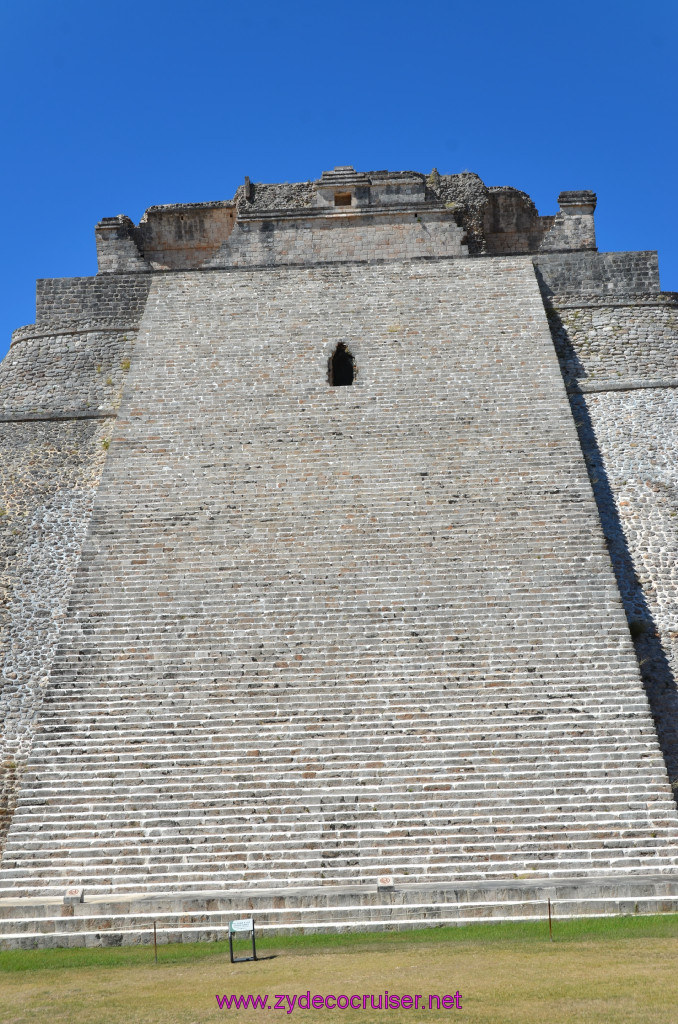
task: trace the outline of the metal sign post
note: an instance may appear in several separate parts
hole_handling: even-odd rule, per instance
[[[254,921],[251,917],[250,919],[240,919],[229,922],[229,939],[230,963],[236,963],[257,960],[255,938]],[[244,933],[249,933],[251,937],[252,955],[235,959],[233,951],[233,940],[234,934],[241,935]]]

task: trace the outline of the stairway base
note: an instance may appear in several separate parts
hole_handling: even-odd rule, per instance
[[[678,874],[560,879],[542,879],[488,882],[457,882],[397,886],[393,891],[380,891],[364,886],[235,891],[171,892],[151,895],[85,895],[83,903],[64,905],[62,898],[0,899],[0,949],[135,945],[152,942],[155,921],[159,943],[224,940],[228,935],[228,924],[231,919],[253,916],[259,938],[275,935],[400,930],[488,922],[538,920],[547,921],[549,898],[554,922],[565,919],[612,916],[678,913]]]

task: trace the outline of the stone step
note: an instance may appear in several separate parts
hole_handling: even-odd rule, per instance
[[[432,744],[429,756],[439,760],[443,753],[472,763],[482,760],[482,753],[474,744],[513,755],[517,760],[538,757],[547,760],[545,745],[563,747],[562,756],[572,757],[576,754],[591,759],[600,758],[603,753],[616,753],[620,760],[619,745],[622,740],[629,753],[646,754],[650,733],[640,734],[637,728],[618,733],[615,737],[594,735],[584,727],[574,725],[546,732],[537,729],[535,735],[523,743],[514,735],[510,738],[500,728],[496,736],[488,737],[487,731],[471,730],[462,740],[454,741],[446,730],[430,730],[414,722],[393,731],[386,740],[376,732],[361,729],[338,749],[326,736],[315,737],[307,731],[291,730],[286,744],[275,734],[252,730],[250,734],[237,732],[232,743],[214,741],[208,734],[197,733],[194,744],[189,745],[185,734],[178,728],[143,736],[130,729],[122,741],[110,733],[104,744],[119,759],[137,760],[143,757],[156,760],[151,744],[161,738],[167,744],[170,757],[196,760],[194,751],[210,760],[223,759],[258,758],[266,753],[279,757],[287,752],[288,760],[292,759],[291,751],[299,756],[315,751],[322,752],[327,761],[343,761],[356,754],[414,752],[418,740],[425,739]],[[53,763],[38,751],[31,762],[36,765],[60,765],[75,762],[80,748],[83,764],[96,763],[96,750],[101,751],[103,736],[73,735],[73,726],[69,726],[69,732],[63,736],[57,731],[41,730],[42,736],[59,736],[60,751]],[[138,750],[141,742],[151,747],[147,755]]]
[[[277,731],[282,725],[294,735],[325,736],[329,725],[350,725],[371,736],[381,734],[382,741],[396,737],[400,730],[419,727],[454,740],[461,715],[472,734],[487,735],[489,716],[496,717],[497,737],[502,739],[521,729],[532,735],[532,728],[545,735],[556,735],[559,731],[582,730],[593,737],[609,738],[608,728],[612,723],[622,736],[632,736],[647,725],[647,702],[643,699],[636,702],[626,699],[621,703],[583,702],[577,694],[568,695],[561,703],[578,704],[576,711],[557,707],[533,707],[521,713],[511,713],[504,705],[471,709],[462,707],[451,693],[443,700],[430,700],[428,707],[420,709],[411,701],[407,704],[374,701],[370,707],[360,707],[356,700],[328,709],[318,707],[308,698],[295,701],[283,698],[276,703],[254,708],[245,695],[224,704],[197,693],[191,708],[153,708],[151,701],[145,706],[111,707],[107,717],[101,716],[101,707],[82,707],[64,702],[63,706],[47,708],[39,730],[40,734],[63,735],[65,741],[71,734],[93,742],[115,733],[120,724],[131,729],[131,740],[168,732],[172,735],[194,725],[202,726],[216,742],[227,743],[232,729],[236,741],[255,733],[281,739]],[[384,724],[388,726],[388,735],[384,735]],[[78,702],[78,694],[71,699]]]
[[[299,929],[349,928],[358,925],[374,930],[377,923],[392,925],[397,922],[411,920],[413,927],[422,927],[424,922],[462,924],[482,920],[515,920],[544,919],[543,900],[537,906],[527,901],[512,901],[499,904],[478,901],[463,903],[409,903],[395,908],[391,905],[358,906],[326,905],[304,908],[259,910],[255,916],[255,927],[272,935]],[[0,918],[7,931],[0,930],[0,948],[12,948],[2,944],[9,936],[96,933],[105,935],[117,932],[150,933],[151,942],[153,922],[157,923],[159,942],[184,941],[172,937],[187,930],[187,918],[194,920],[188,927],[189,934],[206,933],[214,940],[217,929],[220,938],[228,938],[228,928],[235,912],[227,910],[206,910],[193,913],[179,911],[152,911],[153,915],[110,913],[106,916],[74,917],[52,916]],[[667,896],[653,896],[558,899],[552,902],[552,916],[557,920],[617,914],[651,914],[674,913],[678,912],[678,893]],[[243,910],[241,916],[251,916],[251,911]]]
[[[156,883],[144,885],[140,878],[120,879],[115,880],[114,896],[110,895],[113,890],[111,880],[84,877],[75,879],[75,884],[86,883],[87,892],[95,896],[121,899],[133,893],[140,893],[148,897],[170,889],[197,892],[204,890],[209,884],[243,892],[255,885],[263,887],[284,885],[285,880],[279,875],[250,875],[246,878],[212,875],[208,871],[190,876],[186,879],[180,875],[162,875]],[[568,864],[561,871],[549,869],[549,865],[540,865],[531,870],[520,873],[509,871],[492,870],[487,874],[466,875],[466,884],[473,882],[480,884],[493,881],[508,883],[517,879],[541,876],[555,883],[564,878],[578,876],[585,881],[591,874],[576,864]],[[337,885],[349,885],[355,881],[355,874],[348,873],[329,876],[326,872],[323,877],[291,874],[289,880],[291,888],[319,885],[328,878]],[[53,898],[64,891],[72,883],[60,881],[57,885],[47,885],[29,890],[32,898]],[[27,894],[19,885],[8,888],[0,888],[0,898],[15,900]],[[631,866],[622,864],[612,866],[609,871],[617,871],[622,876],[633,870],[644,871],[648,865],[640,862]],[[430,884],[437,874],[432,872],[420,878],[405,875],[412,884]],[[673,863],[665,866],[660,865],[656,870],[675,871],[677,865]],[[445,874],[439,874],[439,884],[443,885],[449,880]],[[605,869],[601,866],[597,866],[598,872]]]
[[[580,705],[575,712],[557,708],[533,707],[521,713],[512,713],[504,706],[486,706],[482,710],[463,708],[451,694],[443,701],[430,702],[428,708],[420,709],[411,702],[405,705],[385,702],[377,707],[360,707],[355,701],[328,709],[318,708],[309,701],[280,700],[276,705],[244,708],[245,699],[238,697],[238,704],[219,705],[216,701],[197,694],[191,708],[153,708],[152,701],[145,707],[110,708],[107,717],[101,718],[101,707],[69,706],[68,701],[54,711],[50,707],[41,718],[40,734],[62,735],[66,741],[72,733],[93,743],[116,732],[121,724],[130,729],[130,740],[185,730],[188,724],[202,725],[215,742],[228,743],[230,731],[236,724],[234,740],[256,733],[280,740],[279,727],[284,726],[293,735],[317,734],[319,739],[325,735],[329,723],[353,725],[372,737],[381,733],[382,742],[398,735],[398,730],[420,727],[454,740],[450,725],[458,725],[460,714],[472,734],[487,735],[489,715],[496,717],[497,739],[510,738],[515,729],[535,730],[546,735],[557,735],[560,730],[585,730],[587,735],[609,739],[608,726],[613,722],[621,735],[631,737],[646,724],[647,705],[645,701],[604,704],[580,701],[577,695],[569,696],[569,702]],[[386,721],[390,732],[383,736]]]
[[[534,840],[500,834],[488,838],[486,842],[474,835],[428,839],[426,853],[421,853],[421,836],[399,839],[388,837],[370,841],[363,836],[345,836],[340,833],[328,833],[317,838],[281,840],[263,834],[258,842],[242,842],[226,839],[220,843],[207,843],[199,839],[167,835],[135,837],[135,845],[140,851],[134,861],[151,863],[159,859],[168,860],[180,857],[187,863],[192,859],[220,855],[233,859],[243,854],[268,860],[281,856],[308,855],[312,850],[339,851],[346,847],[353,855],[359,848],[361,858],[376,855],[394,857],[404,855],[409,850],[415,850],[423,862],[440,853],[448,853],[451,844],[457,856],[505,851],[514,848],[522,852],[541,851],[545,837]],[[58,844],[50,843],[49,847],[34,841],[31,845],[14,843],[3,862],[4,871],[11,868],[13,859],[29,860],[35,869],[41,863],[40,852],[44,853],[44,862],[49,866],[77,863],[87,854],[87,863],[110,862],[112,857],[124,857],[130,848],[130,841],[96,840],[83,844],[75,836],[65,856]],[[626,848],[632,841],[635,852],[648,848],[659,850],[672,847],[675,841],[675,832],[666,829],[663,835],[643,836],[587,836],[562,838],[550,837],[550,848],[569,851]],[[158,840],[162,840],[161,853],[141,852],[145,848],[157,849]]]
[[[361,781],[354,783],[358,789],[369,783],[370,778],[380,778],[401,789],[405,780],[412,779],[412,785],[421,786],[432,780],[483,782],[490,779],[510,779],[513,787],[522,788],[533,772],[539,785],[567,777],[576,780],[589,777],[594,770],[598,779],[609,778],[615,785],[624,785],[624,768],[628,767],[630,786],[636,785],[641,774],[664,775],[659,759],[651,747],[628,761],[610,755],[584,760],[584,767],[578,771],[582,758],[559,755],[555,750],[547,761],[536,755],[523,759],[512,756],[502,758],[499,751],[486,750],[486,761],[456,758],[451,751],[447,760],[443,749],[425,760],[415,760],[415,750],[407,757],[390,758],[376,750],[365,756],[354,755],[355,770],[362,773]],[[220,778],[249,785],[256,779],[271,789],[284,778],[289,783],[303,776],[306,785],[316,776],[302,773],[314,771],[323,775],[323,781],[346,778],[346,761],[327,763],[313,751],[289,756],[287,760],[276,760],[270,765],[262,764],[256,756],[240,770],[236,763],[218,758],[205,765],[202,772],[199,758],[192,764],[171,764],[171,749],[168,749],[168,762],[164,770],[141,751],[138,759],[131,763],[108,762],[104,751],[98,768],[84,765],[80,771],[76,762],[62,762],[64,780],[77,786],[87,784],[95,786],[103,780],[117,778],[135,784],[148,778],[147,786],[166,784],[167,775],[173,774],[179,786],[199,772],[205,777],[198,779],[208,787]],[[53,789],[62,769],[58,764],[48,775],[46,789]],[[26,783],[39,787],[40,773],[28,767]]]
[[[635,716],[628,708],[619,716],[604,716],[596,712],[584,712],[576,719],[543,722],[517,719],[494,712],[497,719],[497,733],[490,732],[485,716],[477,725],[470,716],[463,736],[456,736],[459,714],[432,712],[428,718],[411,712],[400,717],[386,710],[372,721],[366,721],[358,715],[332,718],[318,714],[307,718],[280,716],[271,718],[264,713],[250,724],[226,713],[211,722],[201,712],[197,701],[195,713],[175,716],[165,722],[159,715],[153,725],[144,725],[144,714],[137,719],[112,717],[100,728],[93,719],[80,722],[76,715],[60,716],[54,727],[42,725],[37,735],[40,743],[58,742],[67,757],[82,745],[84,754],[101,746],[131,750],[160,741],[176,744],[179,748],[187,744],[189,731],[195,731],[195,743],[206,752],[242,750],[256,746],[259,739],[269,749],[284,749],[283,734],[287,737],[288,745],[332,749],[329,734],[332,730],[344,730],[336,739],[341,749],[396,749],[415,738],[430,738],[431,744],[442,744],[452,749],[472,751],[476,742],[488,746],[493,736],[498,748],[515,749],[523,736],[532,749],[545,742],[553,745],[559,741],[572,746],[614,749],[614,741],[632,746],[651,740],[653,734],[644,717],[647,708],[641,708]],[[385,719],[389,729],[385,734]]]
[[[358,873],[367,873],[374,877],[387,869],[399,877],[410,877],[412,881],[424,881],[433,876],[472,878],[507,877],[525,875],[540,871],[555,876],[571,873],[587,874],[592,871],[623,870],[645,866],[645,870],[671,870],[678,866],[678,856],[674,851],[638,850],[631,856],[621,849],[596,850],[536,851],[531,855],[523,851],[492,850],[484,853],[456,854],[446,858],[442,855],[430,859],[388,855],[362,858],[358,850],[343,856],[320,856],[292,858],[288,854],[277,862],[260,856],[249,860],[233,856],[223,868],[208,859],[191,864],[183,858],[159,860],[151,865],[146,858],[117,858],[101,864],[79,863],[75,865],[35,867],[28,875],[19,868],[0,871],[0,887],[12,886],[32,892],[48,888],[61,889],[73,884],[114,886],[116,891],[132,888],[155,889],[162,886],[212,879],[226,885],[244,884],[262,881],[295,884],[318,884],[324,879],[353,881]]]
[[[463,712],[470,735],[482,737],[488,734],[487,714],[495,715],[497,743],[510,742],[518,728],[525,730],[531,736],[583,735],[610,742],[609,725],[614,722],[620,735],[632,739],[646,722],[642,718],[647,707],[639,704],[635,716],[627,703],[621,712],[616,706],[606,715],[600,706],[583,706],[577,714],[550,716],[547,710],[529,712],[524,715],[511,715],[504,709],[486,709],[482,715],[458,708],[452,699],[439,707],[433,706],[421,712],[410,705],[409,710],[386,706],[377,712],[353,707],[343,712],[335,708],[332,714],[307,706],[288,709],[280,703],[276,712],[265,707],[257,714],[240,714],[229,707],[214,715],[214,702],[210,703],[210,713],[197,697],[191,711],[172,710],[169,714],[151,709],[118,714],[111,710],[104,721],[97,717],[97,711],[85,709],[72,710],[66,719],[63,711],[41,720],[40,735],[61,735],[65,743],[82,740],[93,745],[106,736],[114,737],[118,728],[123,725],[131,731],[129,736],[116,737],[119,741],[129,742],[158,734],[181,737],[188,726],[201,725],[212,743],[242,742],[255,733],[281,743],[282,737],[278,731],[282,726],[292,736],[308,736],[310,740],[327,740],[327,724],[350,725],[360,732],[345,735],[347,743],[355,735],[356,743],[364,736],[386,743],[397,741],[398,737],[414,729],[445,737],[448,742],[461,743],[449,729]]]
[[[673,813],[669,786],[659,779],[653,780],[659,788],[649,801],[640,781],[637,786],[624,786],[604,777],[594,780],[572,780],[571,792],[559,792],[557,776],[535,786],[512,784],[509,791],[503,779],[463,780],[455,785],[435,782],[413,785],[408,793],[397,786],[365,784],[347,792],[341,779],[329,792],[309,785],[293,787],[283,785],[234,787],[228,780],[222,786],[201,781],[193,787],[167,783],[150,786],[141,780],[107,802],[105,781],[86,788],[26,791],[19,796],[16,822],[43,812],[50,817],[67,805],[74,821],[82,815],[104,818],[117,809],[134,816],[183,805],[209,807],[219,802],[232,813],[248,816],[259,814],[266,816],[299,813],[305,816],[311,806],[326,815],[333,812],[347,819],[372,814],[371,808],[380,805],[394,816],[428,812],[429,818],[445,815],[459,818],[484,811],[485,820],[504,821],[513,815],[534,821],[545,815],[571,811],[590,814],[602,795],[608,808],[663,809],[666,814]]]
[[[544,920],[543,900],[537,907],[525,900],[496,904],[480,902],[466,903],[461,907],[454,903],[432,903],[409,904],[395,908],[391,906],[326,906],[280,910],[260,910],[255,917],[255,928],[271,936],[296,932],[306,933],[336,930],[394,928],[407,921],[412,928],[450,924],[461,925],[483,921]],[[98,936],[99,942],[78,942],[79,945],[108,945],[106,938],[125,933],[129,941],[114,939],[110,945],[127,945],[133,934],[147,942],[153,942],[153,923],[156,923],[159,943],[228,940],[229,922],[234,919],[233,912],[208,910],[191,914],[178,910],[173,913],[157,911],[152,914],[110,914],[106,916],[74,917],[3,918],[4,932],[0,925],[0,949],[25,948],[20,939],[37,940],[32,948],[45,948],[40,938],[70,939],[73,935]],[[560,899],[552,903],[552,915],[556,921],[623,914],[662,914],[678,912],[678,894],[670,897],[640,896],[634,899],[620,898]],[[250,911],[242,911],[242,916],[252,916]]]
[[[234,880],[273,878],[283,881],[292,875],[313,881],[325,878],[354,880],[357,872],[375,875],[387,869],[398,875],[416,880],[435,875],[483,875],[473,868],[485,867],[487,875],[494,866],[503,874],[525,874],[537,870],[546,871],[557,864],[559,871],[578,866],[578,870],[605,869],[605,865],[648,864],[655,870],[678,865],[678,857],[672,848],[652,846],[638,847],[631,858],[621,844],[608,844],[597,848],[561,847],[546,854],[539,850],[484,847],[478,850],[456,850],[452,853],[439,851],[422,857],[421,851],[334,849],[287,851],[284,857],[263,851],[216,853],[213,860],[206,854],[166,851],[157,855],[84,858],[55,858],[53,863],[47,858],[26,859],[20,868],[2,868],[0,883],[4,886],[14,882],[34,891],[45,886],[67,886],[75,879],[85,881],[110,879],[116,890],[120,884],[156,885],[170,876],[187,881],[205,876],[222,879],[225,884]]]
[[[279,766],[278,772],[242,768],[238,766],[216,765],[213,772],[201,771],[199,763],[193,773],[171,765],[155,771],[144,768],[98,771],[96,775],[65,773],[61,787],[57,784],[58,772],[41,784],[37,777],[26,779],[26,796],[32,792],[44,798],[61,792],[63,798],[74,799],[79,804],[108,784],[113,784],[124,792],[149,794],[173,786],[177,796],[183,793],[204,793],[213,790],[231,795],[227,802],[245,798],[265,800],[273,798],[278,791],[311,790],[326,786],[331,790],[344,784],[346,772],[336,767],[323,769],[320,765],[309,763],[292,766]],[[440,768],[435,763],[418,773],[406,770],[407,766],[390,770],[372,769],[356,770],[353,774],[355,792],[378,788],[387,800],[390,795],[411,792],[452,791],[461,795],[489,789],[504,789],[508,799],[530,792],[538,794],[566,780],[571,783],[571,796],[582,791],[592,791],[597,781],[612,792],[629,793],[641,787],[642,781],[652,777],[659,786],[663,781],[663,773],[644,771],[642,766],[627,766],[625,775],[623,766],[612,763],[604,767],[588,767],[585,761],[582,770],[550,770],[536,766],[532,770],[500,771],[466,768]]]
[[[579,671],[563,682],[556,680],[544,691],[538,674],[527,672],[531,662],[526,661],[517,680],[515,671],[491,669],[494,686],[486,687],[486,672],[477,665],[472,674],[456,672],[454,663],[431,666],[433,674],[411,678],[406,674],[379,679],[368,672],[326,671],[319,677],[306,677],[297,662],[294,675],[274,684],[268,677],[247,676],[225,687],[221,675],[217,686],[214,679],[193,671],[190,666],[182,665],[181,675],[167,658],[160,674],[145,680],[126,678],[123,671],[107,677],[107,696],[113,708],[122,708],[126,713],[156,705],[160,711],[192,709],[195,698],[214,699],[225,706],[241,697],[245,716],[251,717],[254,709],[308,703],[309,707],[330,715],[336,709],[359,707],[367,712],[391,706],[407,710],[418,701],[443,703],[451,698],[466,711],[481,714],[487,709],[511,712],[517,717],[533,708],[552,708],[554,712],[568,713],[567,699],[575,699],[577,704],[621,708],[620,701],[642,704],[642,692],[633,686],[634,676],[629,670],[620,672],[621,690],[588,690],[585,682],[594,674],[586,664],[579,664]],[[75,696],[83,701],[86,708],[102,713],[95,694],[104,687],[101,680],[72,681],[71,677],[62,673],[53,676],[46,697],[46,709],[70,707]],[[239,654],[232,648],[220,667],[228,673],[229,661],[236,661],[242,670],[242,658],[254,649],[249,643]],[[273,667],[271,655],[257,663],[250,662],[252,672]],[[439,651],[441,657],[458,658],[458,651],[451,645]],[[333,693],[333,704],[323,706],[320,697],[329,687]],[[130,625],[125,625],[120,638],[130,644]],[[188,689],[183,680],[197,675]],[[216,716],[220,713],[208,708],[206,713]],[[292,665],[294,651],[286,655]]]
[[[566,777],[575,780],[590,777],[593,771],[599,779],[609,777],[612,782],[623,784],[626,769],[632,786],[643,773],[664,776],[661,763],[653,748],[628,752],[628,758],[602,753],[597,757],[552,751],[549,759],[537,753],[523,757],[510,754],[503,756],[501,750],[488,748],[483,758],[470,759],[443,749],[416,759],[416,746],[396,758],[377,751],[354,753],[353,758],[358,786],[365,785],[370,778],[383,779],[402,786],[404,779],[412,779],[412,785],[421,785],[430,780],[468,780],[511,779],[518,787],[534,772],[539,782]],[[165,782],[171,773],[180,785],[200,772],[206,785],[223,776],[251,785],[254,779],[272,789],[284,778],[288,783],[301,776],[308,780],[316,776],[303,774],[312,771],[328,779],[345,779],[348,758],[331,760],[312,750],[275,759],[269,764],[261,762],[261,752],[239,767],[241,761],[216,757],[202,765],[199,756],[187,764],[174,763],[169,747],[165,767],[141,750],[138,758],[130,762],[115,760],[109,762],[104,751],[98,767],[65,760],[54,764],[50,772],[45,773],[47,790],[63,774],[65,784],[96,786],[102,779],[137,780],[146,779],[149,786]],[[24,776],[26,783],[38,786],[42,772],[34,770],[31,761]]]
[[[65,834],[60,840],[50,835],[47,841],[34,838],[30,846],[19,842],[8,848],[2,869],[7,870],[14,862],[35,864],[41,859],[49,866],[65,861],[93,863],[101,859],[107,862],[130,856],[145,862],[150,859],[180,857],[187,861],[189,856],[202,858],[221,848],[232,860],[245,854],[250,858],[270,859],[274,857],[309,856],[312,852],[348,850],[353,855],[367,856],[378,849],[382,855],[394,856],[405,855],[408,851],[415,852],[422,861],[442,852],[460,857],[472,856],[475,850],[481,857],[488,849],[499,854],[549,854],[556,849],[571,851],[588,850],[599,851],[629,843],[629,838],[615,833],[585,833],[577,837],[547,833],[532,841],[520,836],[505,835],[500,832],[490,837],[470,835],[445,837],[439,840],[431,838],[422,850],[422,836],[413,836],[407,842],[390,836],[372,838],[368,835],[344,837],[329,829],[325,834],[315,838],[303,835],[287,841],[276,840],[269,832],[253,833],[249,841],[238,843],[235,837],[225,836],[221,846],[201,841],[201,837],[182,834],[161,835],[157,829],[140,838],[78,842],[77,833],[73,838],[72,851],[66,844]],[[645,847],[670,852],[675,844],[676,833],[668,828],[634,838],[632,842],[635,856]]]
[[[0,900],[0,949],[67,946],[112,946],[152,942],[155,921],[159,943],[226,939],[230,920],[253,916],[261,955],[266,950],[262,943],[278,934],[416,928],[487,921],[540,920],[548,934],[548,902],[550,898],[554,933],[562,920],[625,914],[677,913],[678,909],[678,879],[675,874],[663,876],[624,875],[577,878],[521,880],[476,883],[398,884],[395,891],[376,891],[374,886],[328,886],[306,889],[228,891],[224,890],[164,892],[154,896],[86,896],[83,903],[64,905],[60,899],[26,900]]]
[[[580,764],[618,767],[628,763],[634,768],[655,754],[651,735],[639,738],[617,737],[617,743],[596,744],[594,738],[562,735],[542,738],[540,745],[491,743],[484,737],[477,737],[473,753],[466,745],[447,743],[413,731],[400,741],[386,745],[368,744],[369,736],[359,743],[332,746],[326,741],[316,744],[304,737],[290,737],[289,746],[268,746],[268,737],[253,735],[232,748],[222,749],[198,737],[190,748],[184,750],[185,738],[169,736],[148,738],[127,749],[121,744],[99,742],[99,759],[83,745],[81,759],[66,746],[51,761],[37,750],[31,758],[27,772],[30,778],[42,773],[77,772],[80,776],[94,770],[114,772],[140,766],[153,770],[164,763],[181,770],[193,769],[197,763],[209,771],[224,765],[241,765],[257,768],[295,767],[299,764],[313,760],[320,766],[345,768],[348,762],[355,764],[356,769],[385,768],[399,769],[420,763],[423,771],[435,766],[474,770],[481,766],[491,771],[501,765],[504,770],[524,770],[528,766],[575,767]],[[166,759],[157,755],[157,745],[161,741],[166,751]],[[430,743],[424,757],[420,756],[422,743]]]
[[[309,839],[317,835],[331,835],[338,838],[359,837],[364,841],[375,835],[389,842],[398,839],[417,841],[426,835],[434,842],[471,837],[477,840],[484,836],[517,839],[534,839],[534,825],[515,821],[493,824],[471,820],[449,823],[434,821],[426,825],[416,824],[381,823],[375,819],[339,824],[318,819],[309,821],[294,821],[295,831],[293,838],[280,838],[274,832],[281,829],[281,822],[250,822],[254,840],[259,834],[267,844],[291,844]],[[245,835],[241,823],[233,823],[225,831],[221,823],[228,824],[227,816],[205,825],[200,814],[200,820],[188,817],[169,821],[165,818],[150,819],[130,824],[127,818],[122,825],[108,820],[87,828],[83,825],[73,834],[67,822],[42,822],[39,829],[30,828],[13,830],[13,848],[41,848],[40,833],[48,829],[55,842],[61,824],[72,838],[70,845],[74,850],[87,845],[157,836],[166,840],[181,831],[189,831],[197,842],[220,841],[232,844]],[[629,841],[640,839],[647,834],[647,827],[633,828],[633,818],[614,818],[579,821],[558,820],[539,823],[539,836],[557,838],[564,835],[576,838],[604,830],[609,837],[620,836]],[[676,831],[672,818],[668,816],[664,824],[654,823],[657,836],[674,836]]]
[[[387,847],[393,851],[419,847],[423,838],[427,839],[426,850],[430,853],[445,844],[457,850],[482,850],[488,842],[496,849],[540,849],[545,848],[612,847],[620,843],[638,849],[645,845],[663,848],[676,843],[676,832],[669,822],[664,826],[660,823],[653,831],[616,828],[588,828],[579,830],[539,828],[539,839],[532,839],[535,830],[511,833],[500,827],[495,831],[450,828],[446,834],[437,829],[404,837],[384,830],[348,827],[291,832],[292,838],[280,838],[274,828],[246,830],[204,834],[178,823],[175,829],[148,826],[143,830],[109,836],[104,828],[85,836],[80,832],[47,833],[27,831],[16,836],[7,850],[4,867],[8,868],[41,852],[49,853],[50,863],[56,863],[65,851],[78,859],[93,848],[109,856],[115,851],[161,844],[163,851],[178,844],[201,850],[227,848],[235,854],[245,850],[252,853],[265,849],[268,854],[298,849],[335,848],[351,844],[363,853],[376,848]]]
[[[233,820],[239,829],[245,822],[255,828],[265,821],[272,825],[289,826],[308,820],[312,812],[324,823],[362,825],[368,826],[375,821],[397,822],[399,828],[416,826],[424,813],[433,825],[470,822],[504,827],[513,819],[524,829],[557,822],[597,820],[601,828],[610,823],[644,821],[646,829],[664,823],[678,829],[669,791],[650,800],[642,790],[605,794],[607,810],[595,817],[595,793],[585,800],[581,795],[531,791],[510,799],[496,800],[481,791],[466,797],[452,794],[448,800],[426,800],[427,792],[396,795],[362,789],[360,802],[354,792],[319,798],[310,793],[294,796],[286,792],[280,800],[265,802],[255,796],[247,800],[225,801],[218,790],[202,794],[199,790],[173,801],[171,787],[162,795],[135,790],[125,797],[107,803],[104,792],[100,803],[89,801],[78,806],[63,800],[52,803],[37,797],[31,802],[21,802],[16,813],[16,826],[37,828],[39,822],[50,828],[65,824],[70,828],[80,820],[86,828],[112,820],[142,819],[148,827],[164,820],[185,821],[210,812],[219,823]],[[654,812],[648,821],[648,808]]]
[[[256,750],[278,756],[288,750],[298,753],[319,751],[334,759],[381,751],[397,755],[399,751],[412,752],[417,743],[426,741],[433,757],[444,751],[477,759],[489,750],[496,749],[519,758],[524,748],[526,757],[541,753],[544,759],[548,749],[596,757],[605,752],[620,755],[626,748],[633,753],[652,745],[654,734],[643,720],[625,717],[625,725],[619,725],[615,720],[585,721],[562,723],[555,727],[530,729],[530,723],[510,721],[505,724],[499,719],[496,737],[492,737],[485,722],[482,728],[470,725],[463,737],[456,738],[453,731],[456,718],[441,722],[440,715],[433,721],[417,720],[410,714],[407,720],[390,723],[388,735],[384,736],[384,727],[367,727],[360,721],[309,720],[302,728],[291,724],[286,744],[281,740],[288,723],[282,720],[269,729],[265,721],[260,728],[243,726],[236,720],[223,719],[218,727],[199,718],[158,724],[155,730],[144,729],[135,722],[112,722],[109,730],[93,730],[74,722],[52,729],[39,729],[35,760],[47,761],[43,746],[59,744],[58,756],[65,761],[76,758],[79,748],[85,757],[103,748],[115,754],[139,757],[144,750],[153,758],[153,745],[160,742],[177,751],[177,756],[189,756],[192,748],[209,757],[243,754]],[[342,731],[331,741],[328,733]],[[191,728],[195,733],[192,743],[188,736]]]
[[[289,849],[260,849],[258,845],[222,854],[214,870],[226,864],[229,868],[237,863],[255,865],[275,862],[278,866],[296,860],[306,860],[315,865],[321,860],[332,861],[339,857],[382,860],[386,859],[406,861],[415,865],[443,861],[464,864],[485,860],[528,862],[553,859],[556,852],[573,859],[615,857],[612,851],[624,848],[615,837],[598,837],[598,843],[528,844],[524,842],[466,843],[452,843],[438,851],[417,845],[401,848],[389,842],[384,849],[376,845],[348,841],[344,846],[330,839],[318,844],[301,843]],[[97,868],[98,863],[122,869],[129,863],[140,865],[159,862],[184,864],[209,860],[209,853],[196,844],[189,850],[184,844],[169,841],[166,848],[157,837],[149,837],[145,844],[120,848],[98,849],[95,855],[86,850],[74,855],[63,849],[53,851],[46,845],[35,851],[25,851],[20,859],[14,860],[10,850],[2,872],[15,875],[24,865],[29,873],[44,869],[48,871],[67,864],[69,872]],[[672,837],[648,837],[651,842],[634,844],[629,856],[635,858],[655,855],[661,859],[678,857]]]

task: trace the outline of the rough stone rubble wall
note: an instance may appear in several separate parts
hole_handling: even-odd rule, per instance
[[[583,305],[572,297],[563,300],[549,310],[553,338],[567,385],[582,384],[603,387],[608,384],[615,387],[623,384],[678,381],[678,302],[662,294],[661,298],[627,299],[625,303],[610,304],[603,297],[597,304]]]
[[[671,781],[678,799],[678,414],[678,296],[660,293],[655,253],[635,253],[537,258],[552,333],[575,419],[645,685]]]
[[[111,437],[113,419],[54,422],[0,423],[0,638],[2,661],[0,684],[0,720],[4,724],[0,741],[0,852],[12,816],[21,779],[31,749],[36,724],[87,527],[106,452],[105,444]]]
[[[678,390],[674,387],[573,395],[572,404],[628,620],[634,636],[637,655],[671,781],[678,798],[678,698],[675,690],[678,679],[678,431]]]
[[[100,409],[114,409],[119,403],[125,377],[131,362],[136,331],[135,327],[96,329],[86,329],[75,323],[70,328],[53,322],[46,334],[34,325],[15,331],[13,347],[0,365],[0,413],[11,414],[16,410],[23,414],[42,412],[66,413],[70,411],[82,413],[93,412]]]
[[[12,348],[0,366],[0,652],[3,661],[0,678],[0,719],[4,723],[0,746],[0,851],[11,819],[20,782],[30,750],[46,684],[112,432],[114,417],[133,355],[134,338],[151,279],[128,277],[38,281],[37,323],[14,331]]]
[[[36,322],[14,331],[10,352],[0,365],[0,416],[11,419],[15,411],[19,417],[39,413],[89,415],[99,410],[110,411],[118,405],[125,377],[130,365],[138,323],[144,308],[150,285],[150,275],[100,275],[96,278],[46,279],[37,281]]]

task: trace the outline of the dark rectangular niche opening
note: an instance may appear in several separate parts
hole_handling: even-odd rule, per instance
[[[355,372],[354,357],[343,343],[339,343],[336,348],[328,363],[328,379],[331,386],[348,386],[353,384]]]
[[[351,193],[335,193],[334,198],[334,205],[337,207],[346,207],[351,206],[351,202],[352,198]]]

